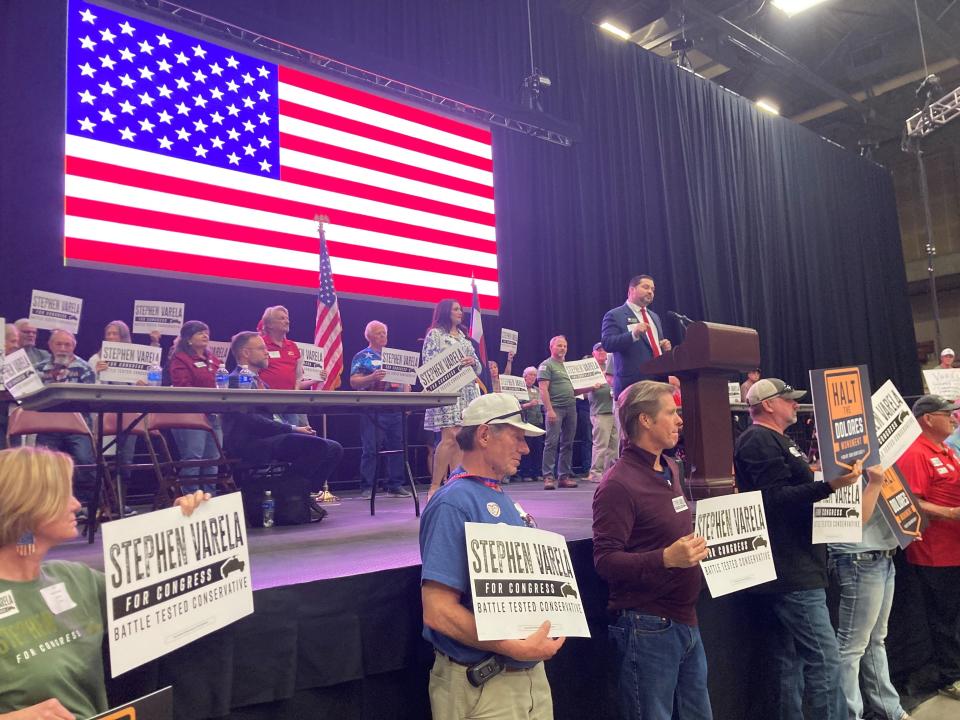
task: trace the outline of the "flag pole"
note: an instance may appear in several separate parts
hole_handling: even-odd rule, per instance
[[[325,214],[316,213],[313,219],[317,222],[319,243],[318,254],[326,243],[324,225],[329,222],[329,217]],[[324,503],[332,503],[336,502],[340,499],[332,494],[329,488],[329,482],[325,480],[322,492],[316,498],[317,501]],[[321,436],[326,439],[328,435],[327,416],[325,412],[321,416],[322,421],[321,432]],[[324,358],[325,363],[327,358]]]

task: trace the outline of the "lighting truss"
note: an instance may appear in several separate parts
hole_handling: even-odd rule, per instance
[[[906,131],[909,138],[923,138],[960,116],[960,86],[938,100],[930,103],[927,107],[906,120]]]

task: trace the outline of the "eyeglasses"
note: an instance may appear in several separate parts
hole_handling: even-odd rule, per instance
[[[784,385],[782,389],[778,391],[773,394],[759,399],[758,403],[766,400],[773,399],[795,392],[791,385]]]

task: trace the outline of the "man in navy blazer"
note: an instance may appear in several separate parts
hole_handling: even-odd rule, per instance
[[[655,285],[653,278],[648,275],[636,275],[629,282],[626,303],[610,310],[604,315],[601,331],[601,344],[610,355],[614,397],[618,397],[621,391],[633,383],[649,378],[638,370],[641,364],[671,349],[671,342],[663,336],[662,324],[658,315],[648,308],[654,299]]]

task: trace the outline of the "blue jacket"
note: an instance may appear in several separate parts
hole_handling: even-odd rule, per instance
[[[652,377],[641,373],[638,366],[654,357],[648,338],[645,333],[636,340],[628,329],[628,320],[630,325],[642,320],[626,303],[608,311],[604,316],[601,329],[601,344],[608,353],[612,353],[613,390],[615,400],[622,390],[635,382]],[[660,339],[664,338],[660,317],[648,308],[647,313],[656,330],[656,334]]]

